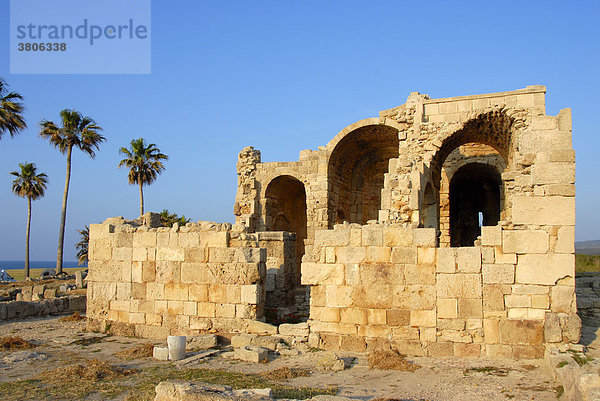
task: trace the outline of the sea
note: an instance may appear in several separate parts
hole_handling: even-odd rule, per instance
[[[5,269],[5,270],[12,269],[24,269],[25,263],[24,261],[12,261],[0,260],[0,270]],[[56,268],[56,260],[52,261],[30,261],[30,269],[43,268]],[[80,267],[76,261],[63,261],[63,268]]]

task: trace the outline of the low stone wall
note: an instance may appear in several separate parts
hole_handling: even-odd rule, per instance
[[[81,312],[85,312],[86,308],[86,295],[79,295],[77,296],[67,296],[41,300],[42,301],[20,301],[0,302],[0,320],[5,320],[18,319],[28,317],[41,317],[51,315],[55,315],[73,313],[77,311]]]
[[[116,332],[150,338],[164,338],[169,335],[192,335],[212,329],[229,332],[245,330],[249,321],[262,320],[264,315],[267,250],[259,247],[259,235],[231,231],[231,224],[191,223],[181,228],[176,225],[172,228],[151,227],[113,218],[102,224],[90,224],[90,241],[88,285],[88,325],[91,330],[105,330],[109,328]]]
[[[310,314],[311,344],[327,349],[342,349],[360,351],[386,342],[406,354],[436,356],[495,356],[521,359],[542,357],[545,343],[578,342],[580,322],[575,306],[574,256],[561,237],[543,230],[526,230],[511,226],[482,227],[481,246],[454,248],[436,248],[436,229],[403,227],[383,224],[365,225],[345,224],[335,226],[333,230],[316,231],[314,246],[310,248],[302,263],[302,284],[311,285],[311,307]]]

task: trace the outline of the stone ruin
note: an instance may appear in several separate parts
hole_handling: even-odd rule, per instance
[[[89,328],[152,338],[203,333],[278,333],[263,321],[277,323],[288,319],[307,320],[311,347],[363,351],[373,347],[390,346],[405,354],[435,356],[494,356],[516,358],[541,358],[546,344],[578,342],[581,323],[576,313],[574,238],[575,212],[575,154],[572,146],[570,109],[562,109],[556,117],[545,114],[545,86],[530,86],[510,92],[436,99],[416,92],[410,94],[405,104],[379,113],[379,117],[364,119],[344,128],[325,146],[300,152],[299,161],[262,163],[260,151],[248,146],[240,152],[237,165],[238,185],[234,208],[235,225],[200,222],[164,229],[151,214],[136,222],[115,218],[90,226],[87,317]]]

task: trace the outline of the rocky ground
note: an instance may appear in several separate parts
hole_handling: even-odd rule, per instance
[[[309,349],[297,356],[280,356],[270,354],[268,363],[249,363],[227,358],[217,354],[207,359],[179,367],[169,362],[155,360],[151,357],[119,356],[114,354],[145,344],[160,345],[160,342],[85,332],[85,320],[63,321],[56,317],[0,322],[0,337],[17,336],[37,346],[29,349],[0,350],[0,399],[29,400],[39,399],[134,400],[153,399],[153,390],[158,382],[169,379],[196,380],[230,385],[236,388],[256,388],[268,386],[278,390],[274,393],[291,398],[309,397],[323,391],[362,400],[380,399],[409,400],[557,400],[558,384],[552,380],[541,360],[515,361],[494,359],[424,358],[407,358],[421,368],[411,371],[369,369],[366,354],[340,353],[349,367],[338,372],[317,370],[317,362],[325,352]],[[282,375],[283,367],[302,374]]]

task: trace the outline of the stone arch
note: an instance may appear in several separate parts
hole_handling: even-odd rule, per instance
[[[474,242],[481,233],[481,226],[496,225],[500,219],[501,203],[501,192],[502,182],[500,174],[493,165],[479,163],[467,163],[458,169],[451,179],[449,195],[450,207],[450,246],[473,246]]]
[[[400,128],[399,124],[388,119],[367,119],[358,122],[342,130],[327,146],[329,151],[328,168],[328,226],[345,221],[353,223],[365,224],[369,220],[377,220],[381,207],[381,191],[384,186],[384,176],[388,171],[389,160],[398,156],[399,142],[398,132]]]
[[[305,246],[304,241],[307,236],[307,219],[306,192],[304,184],[296,178],[288,175],[284,175],[276,177],[270,181],[265,190],[265,225],[266,231],[286,231],[296,233],[296,283],[300,284],[300,271],[299,267],[304,254]]]

